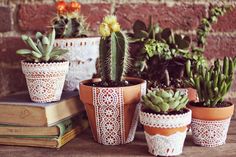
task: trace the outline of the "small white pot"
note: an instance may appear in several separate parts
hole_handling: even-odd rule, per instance
[[[99,45],[100,37],[90,37],[86,38],[76,38],[56,39],[56,40],[54,45],[64,49],[66,49],[70,51],[63,56],[64,59],[69,61],[70,62],[69,71],[66,77],[64,88],[64,90],[68,91],[72,91],[77,89],[78,84],[83,80],[91,79],[94,73],[95,75],[97,71],[96,68],[96,62],[99,55]]]
[[[182,153],[184,142],[186,137],[187,127],[191,122],[191,110],[187,109],[189,111],[183,114],[173,115],[163,115],[148,113],[144,111],[140,111],[140,121],[144,126],[144,131],[147,142],[148,147],[150,153],[156,156],[174,156],[179,155]],[[184,129],[179,129],[179,128],[183,128]]]
[[[56,101],[60,100],[64,83],[65,81],[66,74],[68,71],[69,66],[69,62],[67,61],[58,62],[52,63],[30,63],[23,61],[21,63],[22,66],[22,70],[25,75],[28,88],[31,100],[35,102],[45,103],[48,102]]]

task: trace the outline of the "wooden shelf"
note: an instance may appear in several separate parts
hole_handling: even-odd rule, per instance
[[[125,156],[140,157],[152,156],[148,152],[146,142],[144,135],[142,131],[137,131],[135,140],[131,143],[126,145],[116,146],[105,146],[95,143],[93,140],[90,130],[88,130],[80,135],[75,139],[70,142],[60,149],[59,150],[42,148],[26,147],[4,146],[0,146],[0,157],[97,157],[101,156],[103,157],[118,156],[127,157]],[[183,154],[178,157],[236,157],[236,120],[232,120],[231,123],[228,135],[227,142],[225,145],[213,148],[208,148],[196,146],[192,143],[191,137],[189,134],[186,139]]]

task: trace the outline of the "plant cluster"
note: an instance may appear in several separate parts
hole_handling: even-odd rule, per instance
[[[139,46],[136,52],[133,54],[134,62],[132,70],[129,73],[130,75],[140,77],[146,79],[148,82],[148,88],[159,86],[160,88],[169,87],[181,88],[189,85],[185,84],[186,76],[187,78],[185,67],[187,60],[190,60],[192,66],[197,66],[202,65],[207,66],[207,63],[203,53],[206,42],[205,43],[206,37],[211,30],[211,25],[216,22],[218,17],[222,15],[228,10],[229,6],[216,6],[211,8],[208,17],[203,19],[197,31],[197,37],[198,41],[196,47],[191,41],[190,37],[174,33],[170,28],[161,29],[156,23],[155,26],[152,22],[152,18],[150,18],[149,25],[150,26],[146,26],[144,22],[138,20],[134,23],[133,30],[134,33],[130,35],[132,37],[132,41],[137,45],[138,44]]]
[[[81,6],[79,2],[74,1],[67,3],[63,1],[65,0],[61,0],[56,3],[57,16],[52,20],[52,26],[56,31],[56,38],[65,38],[82,37],[86,37],[86,36],[88,29],[88,25],[86,22],[85,18],[80,13]]]
[[[149,91],[146,95],[142,97],[142,101],[145,107],[146,107],[157,113],[162,113],[167,114],[174,111],[179,111],[185,108],[186,108],[186,104],[188,103],[188,97],[185,95],[180,95],[182,94],[178,91],[174,92],[175,91],[171,90],[166,91],[162,89],[156,89],[158,90],[150,91]]]
[[[124,32],[122,32],[119,24],[116,17],[117,16],[109,15],[104,18],[102,23],[101,23],[99,28],[99,32],[102,37],[100,40],[99,51],[99,57],[100,73],[102,80],[104,86],[111,86],[111,84],[115,83],[115,84],[123,82],[123,78],[126,73],[128,67],[129,59],[129,45],[128,47],[129,42],[128,38]]]
[[[214,107],[221,104],[224,100],[224,97],[231,87],[234,76],[234,71],[236,64],[236,58],[233,59],[229,57],[225,57],[221,63],[219,59],[217,59],[211,67],[202,66],[202,65],[197,66],[193,69],[191,69],[191,62],[187,60],[186,68],[187,74],[189,78],[189,84],[197,90],[199,98],[199,101],[205,103],[202,105],[209,107]]]
[[[31,47],[32,50],[26,49],[21,49],[16,51],[17,55],[21,55],[26,58],[26,61],[33,62],[51,62],[60,60],[60,56],[68,52],[68,50],[57,48],[59,47],[54,47],[55,35],[55,30],[53,29],[51,33],[47,36],[39,32],[36,33],[35,38],[35,43],[32,39],[32,38],[26,35],[22,35],[22,40]]]

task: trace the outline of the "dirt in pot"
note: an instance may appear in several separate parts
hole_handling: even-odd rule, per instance
[[[171,111],[167,113],[159,112],[154,112],[153,110],[149,109],[143,109],[143,112],[155,114],[164,115],[177,115],[187,113],[189,110],[185,108],[184,109],[177,111]]]
[[[50,61],[50,59],[47,63],[46,61],[36,62],[25,60],[23,61],[26,63],[33,63],[31,64],[36,63],[45,63],[43,64],[52,63],[59,63],[66,62],[66,60],[62,59],[64,60],[56,60]]]
[[[211,108],[217,108],[228,107],[232,105],[232,103],[225,101],[222,102],[215,105],[217,106],[213,107]],[[205,107],[209,108],[209,106],[205,106],[203,102],[192,102],[188,103],[192,106],[199,107]]]
[[[123,80],[125,81],[117,82],[113,81],[107,82],[102,81],[98,82],[92,82],[86,83],[84,84],[88,86],[99,87],[122,87],[135,85],[140,83],[138,83],[129,81]]]

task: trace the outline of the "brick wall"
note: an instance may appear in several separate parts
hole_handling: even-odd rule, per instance
[[[24,89],[26,89],[25,80],[21,71],[20,64],[20,58],[14,54],[16,50],[25,46],[19,38],[22,33],[32,34],[36,31],[46,31],[50,24],[50,20],[56,12],[53,5],[54,1],[52,0],[1,0],[0,3],[0,79],[0,96],[6,95],[6,94]],[[130,30],[133,22],[137,19],[141,19],[147,21],[149,15],[154,15],[155,21],[159,23],[161,27],[170,27],[177,31],[192,35],[193,36],[201,18],[207,14],[209,2],[218,3],[218,1],[212,0],[175,0],[165,0],[160,1],[156,0],[116,0],[116,5],[110,0],[81,0],[82,6],[81,12],[85,15],[92,29],[92,33],[95,34],[98,25],[104,15],[109,14],[111,10],[115,10],[119,21],[124,29]],[[229,12],[223,17],[220,18],[218,23],[213,26],[214,32],[209,35],[208,40],[208,45],[205,54],[208,59],[221,58],[224,56],[232,56],[236,55],[236,8],[233,11]],[[228,96],[236,101],[236,81],[232,90],[232,92]],[[227,4],[236,3],[232,1],[226,1]]]

